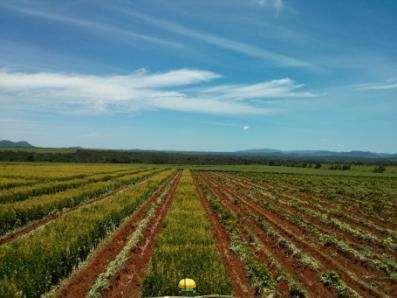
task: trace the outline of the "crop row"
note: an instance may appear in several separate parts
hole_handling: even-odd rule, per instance
[[[226,294],[230,294],[231,288],[226,270],[223,265],[212,235],[209,231],[211,230],[211,225],[199,200],[194,188],[191,172],[185,171],[182,176],[181,181],[175,195],[171,209],[165,221],[163,230],[157,238],[149,272],[143,283],[143,296],[152,296],[175,295],[179,294],[177,288],[178,281],[184,278],[193,278],[198,284],[196,294],[206,294],[211,293]]]
[[[126,185],[131,186],[154,174],[159,171],[148,170],[134,174],[124,176],[106,181],[95,182],[73,189],[71,189],[61,192],[39,196],[34,199],[5,204],[1,205],[3,207],[0,211],[0,236],[11,230],[25,225],[34,220],[38,220],[65,208],[70,208],[92,199],[97,200],[119,188]]]
[[[83,261],[94,247],[111,231],[118,227],[122,220],[136,209],[163,183],[169,179],[174,171],[170,170],[160,173],[139,184],[130,190],[110,196],[102,200],[67,213],[26,237],[20,238],[13,242],[0,246],[0,292],[6,288],[11,291],[17,291],[28,297],[39,296],[48,290],[61,279],[69,275],[73,268]]]
[[[139,169],[129,170],[131,171],[112,174],[99,174],[85,178],[79,178],[67,181],[62,181],[46,182],[38,184],[31,186],[23,186],[10,189],[0,192],[0,203],[4,204],[5,203],[21,201],[29,199],[39,195],[46,194],[52,194],[57,192],[66,190],[71,188],[75,188],[85,184],[109,180],[130,174],[133,174],[143,170],[138,168]]]
[[[391,223],[386,224],[373,216],[367,214],[361,209],[353,208],[351,201],[347,198],[343,201],[331,201],[321,198],[317,195],[304,195],[300,193],[288,191],[288,187],[278,180],[279,185],[275,186],[276,183],[264,182],[255,183],[256,179],[249,180],[247,179],[236,179],[239,177],[232,175],[225,175],[229,178],[234,180],[240,185],[249,186],[263,191],[268,198],[275,197],[285,199],[301,206],[300,208],[310,209],[321,213],[323,217],[335,218],[334,222],[334,226],[340,225],[339,222],[348,223],[354,226],[357,231],[356,235],[360,235],[360,230],[366,231],[361,233],[373,234],[374,233],[382,237],[397,239],[395,230],[394,232]],[[391,208],[392,212],[396,212],[395,207]],[[341,221],[337,220],[338,217]]]
[[[257,292],[262,293],[273,289],[267,285],[274,285],[277,293],[281,296],[295,296],[300,297],[305,296],[311,275],[305,273],[302,277],[293,270],[300,267],[299,260],[289,257],[288,250],[284,247],[280,247],[278,243],[273,241],[255,222],[252,217],[243,213],[239,206],[234,205],[233,199],[222,193],[211,183],[205,179],[201,180],[208,186],[207,197],[214,210],[217,212],[222,222],[229,231],[232,239],[232,247],[240,247],[245,244],[245,250],[236,250],[240,252],[250,253],[252,257],[247,259],[258,264],[262,264],[263,270],[269,272],[260,283],[261,275],[256,276],[252,270],[250,276],[251,281]],[[248,269],[255,266],[248,263],[246,265]],[[314,288],[320,284],[317,282]],[[240,256],[243,260],[247,258]]]
[[[377,256],[370,251],[376,248],[383,254],[387,252],[391,253],[396,248],[392,237],[381,239],[370,233],[363,233],[360,229],[353,227],[346,223],[332,217],[325,213],[321,213],[312,208],[310,204],[301,204],[301,201],[297,200],[293,197],[284,197],[280,194],[271,195],[252,185],[248,186],[233,179],[229,186],[237,190],[236,186],[238,185],[238,191],[250,197],[267,209],[285,218],[288,214],[288,221],[303,224],[307,227],[309,232],[324,239],[333,239],[333,243],[343,250],[344,255],[348,252],[353,256],[359,259],[360,262],[365,262],[383,270],[389,271],[396,267],[392,261],[386,259],[383,261],[377,258],[384,258]],[[345,243],[343,237],[349,239],[349,242],[360,251],[355,250]],[[227,183],[228,177],[224,177],[220,183]],[[342,238],[342,240],[338,240],[335,236]],[[374,262],[371,258],[378,259]]]
[[[30,179],[37,180],[49,180],[66,178],[72,176],[96,174],[127,170],[133,168],[129,165],[95,164],[76,164],[68,163],[64,164],[60,163],[17,163],[19,164],[12,163],[8,164],[2,163],[0,166],[0,177],[5,178],[20,178],[28,180]]]
[[[277,259],[290,274],[296,275],[299,281],[308,286],[306,289],[320,291],[315,295],[320,295],[321,291],[321,285],[326,280],[322,277],[329,275],[330,270],[335,270],[345,282],[355,288],[344,287],[344,291],[353,294],[357,291],[360,293],[370,293],[373,295],[382,295],[378,290],[374,289],[368,284],[359,279],[356,274],[364,274],[364,272],[350,272],[349,267],[343,267],[337,259],[330,258],[329,254],[322,251],[318,248],[316,243],[309,242],[305,239],[305,235],[295,226],[279,218],[269,210],[262,208],[243,197],[235,194],[229,191],[229,187],[225,188],[223,184],[218,184],[212,179],[205,177],[212,188],[217,190],[217,194],[226,205],[227,208],[232,209],[241,217],[248,217],[249,226],[256,237],[260,239],[262,246],[272,252]],[[291,264],[291,256],[294,260],[295,265]],[[283,252],[284,256],[280,255],[280,250]],[[298,272],[295,268],[301,268]]]
[[[36,183],[40,180],[36,179],[32,179],[18,178],[4,178],[0,177],[0,190],[7,189],[19,186],[26,185],[32,185]]]
[[[380,214],[387,218],[391,218],[390,209],[393,208],[393,202],[397,188],[397,179],[393,177],[372,178],[364,177],[350,177],[328,176],[278,174],[260,173],[262,174],[240,173],[241,176],[247,177],[256,181],[270,184],[274,187],[289,191],[298,192],[323,197],[332,202],[346,203],[347,198],[349,203],[369,215],[375,217]]]
[[[255,255],[250,242],[245,239],[239,228],[241,220],[232,210],[223,206],[216,198],[206,183],[195,174],[196,184],[199,191],[203,194],[204,200],[206,200],[212,210],[216,215],[219,221],[229,236],[231,249],[237,254],[245,266],[246,268],[246,274],[251,286],[254,290],[256,295],[261,296],[265,296],[269,295],[273,292],[275,285],[275,279],[271,275],[269,271],[266,267]]]
[[[134,167],[130,167],[129,169],[125,168],[121,169],[118,168],[114,169],[111,168],[102,170],[98,169],[96,171],[80,173],[81,172],[75,173],[71,173],[67,175],[58,176],[42,177],[43,178],[35,177],[30,177],[24,178],[20,177],[8,178],[4,178],[0,177],[0,190],[3,190],[23,186],[31,186],[39,184],[59,181],[65,181],[82,178],[86,178],[97,175],[104,174],[113,174],[130,171],[134,169]],[[63,170],[61,168],[57,170]]]
[[[106,267],[93,283],[87,294],[88,297],[113,297],[113,294],[122,292],[126,295],[137,296],[140,290],[136,288],[137,281],[141,281],[145,273],[156,236],[161,229],[164,220],[170,208],[174,195],[176,189],[179,183],[182,171],[178,171],[170,183],[156,193],[151,199],[146,202],[148,205],[146,209],[143,205],[134,215],[134,224],[135,228],[125,241],[125,244],[119,252]],[[130,218],[132,224],[133,217]]]
[[[386,259],[382,260],[372,260],[345,244],[344,248],[349,250],[350,254],[348,257],[344,252],[336,256],[334,249],[330,249],[323,239],[336,239],[326,234],[316,234],[314,229],[306,230],[303,225],[296,225],[296,221],[285,215],[289,212],[288,208],[276,209],[272,204],[267,201],[261,206],[247,194],[243,195],[236,192],[237,188],[230,185],[225,188],[225,181],[223,181],[217,186],[221,185],[222,191],[237,199],[241,205],[240,209],[253,218],[263,231],[290,255],[297,259],[298,263],[313,271],[318,273],[319,266],[313,260],[321,261],[322,263],[327,264],[343,275],[347,270],[354,274],[352,282],[357,285],[375,293],[379,293],[379,291],[373,290],[370,285],[363,281],[366,275],[375,276],[378,282],[382,282],[380,288],[386,292],[390,290],[391,282],[390,278],[394,275],[393,270],[394,266],[392,261]],[[309,253],[316,259],[309,258],[306,254]],[[297,213],[292,217],[298,220],[303,218],[297,218]],[[332,261],[328,256],[332,254],[334,258]],[[318,246],[323,242],[323,247]],[[319,235],[323,236],[319,239]]]

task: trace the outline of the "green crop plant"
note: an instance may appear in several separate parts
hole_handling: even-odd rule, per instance
[[[109,181],[103,181],[91,183],[75,188],[53,194],[48,194],[36,197],[35,199],[3,204],[0,210],[0,235],[26,224],[34,220],[40,219],[48,215],[60,210],[78,205],[83,202],[95,197],[108,194],[112,191],[124,185],[133,185],[145,179],[159,171],[148,170],[134,174],[129,174],[123,177],[116,178]]]
[[[148,274],[143,283],[142,291],[144,296],[179,295],[178,284],[179,280],[186,278],[191,278],[195,280],[197,285],[196,295],[205,294],[231,294],[231,287],[226,270],[222,263],[211,232],[211,225],[196,193],[190,171],[185,170],[182,175],[180,183],[176,191],[174,199],[169,213],[166,217],[163,230],[156,240],[155,248]]]
[[[325,286],[332,288],[336,291],[337,295],[342,298],[345,297],[360,297],[353,290],[346,286],[344,282],[340,278],[339,274],[333,271],[326,271],[328,272],[323,272],[320,277],[320,279]]]
[[[23,186],[7,190],[0,193],[0,203],[6,203],[20,201],[43,194],[49,194],[54,193],[83,185],[88,183],[92,183],[114,179],[118,177],[125,176],[128,174],[133,174],[143,170],[141,169],[137,169],[132,171],[113,174],[101,174],[86,178],[78,178],[71,180],[67,181],[43,182],[43,183],[31,186]]]
[[[161,204],[164,200],[168,192],[172,186],[171,182],[167,187],[159,196],[147,212],[145,216],[139,223],[132,234],[130,236],[126,244],[116,257],[116,258],[109,263],[105,271],[99,275],[90,290],[88,296],[91,297],[101,297],[101,291],[109,286],[109,281],[113,278],[123,265],[128,259],[130,253],[136,246],[142,238],[145,230],[155,215],[156,210]]]
[[[257,294],[263,296],[267,296],[274,292],[275,282],[265,265],[260,262],[254,255],[251,249],[241,238],[237,227],[239,223],[239,220],[233,212],[223,206],[215,197],[207,185],[203,183],[198,182],[200,188],[202,189],[211,208],[218,216],[221,223],[225,228],[229,234],[231,239],[231,249],[238,254],[240,258],[246,266],[248,277],[252,286]]]
[[[0,246],[0,280],[13,280],[18,291],[22,291],[23,295],[28,297],[39,296],[48,290],[63,278],[69,275],[73,269],[81,262],[85,260],[88,255],[100,242],[105,236],[119,226],[123,219],[135,210],[163,183],[168,180],[173,171],[169,170],[159,173],[128,191],[110,196],[104,199],[67,213],[39,229],[27,237],[22,237],[10,243]]]
[[[307,221],[301,216],[298,214],[314,213],[322,216],[323,220],[327,220],[329,217],[318,212],[307,210],[301,206],[292,198],[291,201],[282,203],[290,207],[296,208],[299,213],[292,215],[273,204],[281,201],[276,198],[267,198],[267,200],[261,200],[252,193],[258,193],[262,197],[262,193],[255,190],[256,189],[251,189],[250,193],[247,196],[267,209],[275,213],[280,217],[294,224],[315,237],[320,240],[323,245],[328,246],[332,245],[334,247],[345,256],[354,258],[360,262],[373,268],[384,272],[388,276],[395,275],[396,269],[396,265],[393,261],[382,256],[378,257],[369,250],[366,251],[362,250],[359,251],[353,248],[343,241],[338,239],[331,235],[324,234],[313,224]],[[311,257],[303,254],[287,241],[279,238],[280,237],[274,234],[274,230],[268,225],[266,225],[268,232],[272,232],[271,235],[279,240],[277,243],[283,247],[294,256],[297,257],[300,263],[314,270],[318,270],[318,267]],[[256,221],[262,221],[263,225],[264,218],[256,217]],[[234,189],[232,184],[229,188]],[[337,221],[341,224],[343,222]]]

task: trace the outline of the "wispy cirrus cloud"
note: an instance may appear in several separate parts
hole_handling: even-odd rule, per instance
[[[75,26],[89,31],[95,34],[105,35],[109,38],[115,39],[116,38],[120,41],[128,44],[135,45],[137,40],[157,45],[175,48],[184,48],[184,46],[180,43],[152,36],[135,32],[129,29],[122,28],[114,25],[72,17],[59,14],[49,11],[43,11],[36,9],[10,5],[0,4],[2,8],[8,9],[21,14],[33,17],[49,20],[55,22],[66,24],[70,26]]]
[[[397,89],[397,80],[393,79],[395,80],[388,80],[384,82],[371,83],[367,83],[358,85],[355,86],[355,90],[362,91],[373,91],[388,90]]]
[[[166,110],[213,114],[240,115],[268,115],[278,112],[275,108],[261,106],[257,101],[271,98],[314,97],[312,92],[300,90],[304,86],[295,84],[290,78],[254,84],[240,85],[224,85],[214,86],[210,88],[205,85],[194,91],[181,91],[181,87],[190,85],[203,84],[221,77],[220,75],[210,71],[186,69],[180,69],[161,73],[150,73],[145,70],[139,70],[128,75],[112,75],[108,76],[54,73],[17,73],[4,71],[0,72],[0,103],[7,105],[18,105],[26,108],[51,109],[60,112],[67,110],[73,113],[126,113],[143,110]],[[244,103],[239,101],[244,99]]]
[[[195,30],[179,24],[150,16],[127,8],[121,9],[114,9],[132,17],[143,21],[162,30],[164,30],[198,40],[205,43],[224,49],[246,55],[253,58],[269,61],[276,65],[286,67],[298,67],[317,68],[316,66],[306,61],[300,59],[261,48],[256,46],[222,37],[212,34]]]
[[[310,98],[317,97],[320,96],[310,91],[304,90],[305,84],[298,84],[293,80],[289,78],[281,78],[283,79],[272,80],[270,81],[247,85],[220,85],[203,90],[203,92],[219,99],[240,100],[258,99],[281,98]]]

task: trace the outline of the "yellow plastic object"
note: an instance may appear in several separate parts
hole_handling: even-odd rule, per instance
[[[194,280],[193,279],[185,278],[181,280],[180,279],[178,286],[181,290],[186,291],[194,291],[195,287],[196,289],[196,284]]]

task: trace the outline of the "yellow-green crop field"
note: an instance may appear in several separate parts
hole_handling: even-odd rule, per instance
[[[181,167],[165,165],[121,164],[0,163],[0,297],[132,297],[221,295],[229,297],[397,297],[397,176],[393,171],[378,174],[356,168],[348,172],[337,171],[257,166],[205,166]]]

